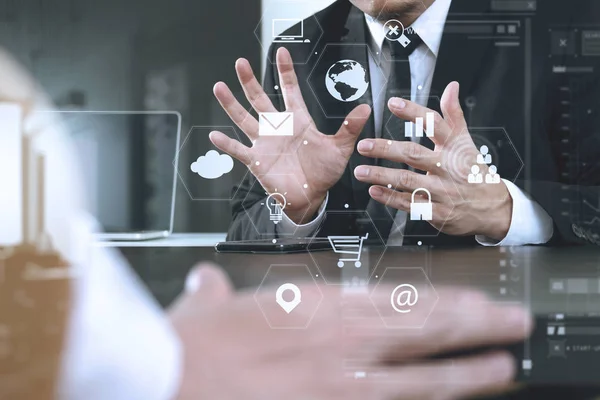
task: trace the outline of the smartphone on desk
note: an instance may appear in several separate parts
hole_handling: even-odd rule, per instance
[[[331,250],[330,244],[328,238],[320,238],[286,238],[242,241],[230,241],[218,243],[215,247],[216,253],[240,253],[263,254],[284,254]]]

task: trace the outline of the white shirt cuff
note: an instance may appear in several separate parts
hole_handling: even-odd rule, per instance
[[[554,232],[554,228],[552,219],[544,209],[527,194],[511,182],[503,179],[503,181],[507,188],[513,200],[513,206],[511,223],[507,235],[502,241],[498,242],[484,236],[476,236],[477,242],[484,246],[515,246],[541,244],[547,243],[552,237]]]
[[[318,210],[317,216],[307,224],[299,225],[292,221],[284,212],[282,221],[278,225],[277,230],[278,234],[285,235],[293,235],[299,238],[312,236],[317,230],[321,224],[325,216],[325,211],[328,201],[329,193],[327,193],[326,197]]]

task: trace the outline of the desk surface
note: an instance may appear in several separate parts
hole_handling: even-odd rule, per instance
[[[600,247],[549,248],[535,247],[511,248],[486,248],[480,247],[456,249],[408,247],[382,249],[370,248],[363,252],[360,269],[351,264],[339,269],[337,265],[339,255],[329,251],[310,254],[264,255],[234,254],[218,254],[210,247],[138,247],[121,249],[125,256],[163,306],[169,305],[181,291],[190,268],[201,261],[211,261],[222,266],[238,289],[253,291],[265,280],[268,273],[275,268],[280,274],[274,282],[314,279],[318,283],[355,285],[360,289],[368,281],[374,288],[378,282],[391,283],[402,283],[402,271],[409,271],[428,279],[435,288],[450,285],[474,287],[487,293],[496,301],[523,304],[536,314],[536,330],[528,341],[511,349],[521,365],[518,379],[533,383],[580,384],[596,384],[597,358],[592,351],[579,354],[579,349],[600,347]],[[577,326],[567,325],[567,336],[552,336],[546,331],[551,324],[557,324],[556,333],[564,321],[557,319],[563,314]],[[583,328],[583,336],[568,336],[572,328]],[[533,370],[525,368],[525,362],[532,362]]]
[[[388,279],[384,273],[397,269],[422,269],[433,285],[456,285],[474,287],[486,292],[498,301],[530,303],[536,312],[557,312],[579,307],[600,310],[600,248],[594,247],[550,248],[537,247],[505,248],[486,248],[480,247],[456,249],[407,247],[381,249],[375,248],[364,251],[361,259],[363,266],[357,269],[353,265],[337,268],[338,255],[331,252],[317,252],[310,254],[259,255],[239,254],[218,254],[210,247],[126,247],[121,250],[132,266],[147,284],[162,305],[168,305],[183,288],[184,279],[191,268],[199,262],[208,261],[221,265],[229,275],[237,288],[257,287],[262,281],[271,265],[288,265],[288,278],[308,279],[307,269],[317,282],[331,284],[362,284],[368,281],[372,284]]]

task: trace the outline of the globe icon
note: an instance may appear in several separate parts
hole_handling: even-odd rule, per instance
[[[369,86],[369,83],[366,69],[359,63],[353,60],[341,60],[332,65],[327,72],[325,79],[327,89],[331,96],[340,101],[345,102],[352,102],[362,97],[366,92]]]

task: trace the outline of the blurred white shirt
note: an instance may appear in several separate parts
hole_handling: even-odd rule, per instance
[[[78,162],[73,144],[60,123],[47,113],[32,112],[21,126],[10,124],[11,133],[7,131],[9,122],[22,119],[22,109],[15,103],[0,104],[0,123],[4,129],[0,133],[5,138],[21,134],[21,128],[31,138],[33,152],[45,158],[45,184],[44,201],[46,233],[51,240],[53,249],[68,261],[76,275],[70,322],[58,388],[58,398],[72,400],[168,400],[177,396],[182,358],[180,342],[165,315],[119,254],[112,250],[92,246],[92,235],[95,225],[93,218],[87,214],[82,182],[78,172]],[[20,95],[28,86],[28,80],[17,66],[0,54],[0,66],[5,67],[15,93],[0,93],[5,98],[24,98]],[[11,243],[0,243],[0,245],[14,245],[23,242],[21,227],[14,224],[3,229],[14,229],[5,237],[11,237]],[[11,213],[28,212],[12,208],[0,208],[0,222]],[[4,152],[14,159],[11,165],[19,165],[20,152]],[[19,187],[11,184],[13,194],[20,197]],[[15,174],[14,169],[0,170],[0,174]],[[7,85],[2,85],[0,92],[7,90]]]

